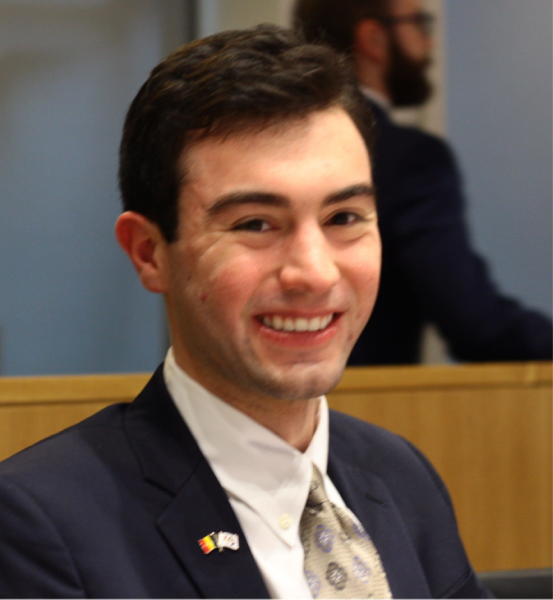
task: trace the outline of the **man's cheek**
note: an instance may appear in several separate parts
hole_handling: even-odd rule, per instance
[[[239,276],[239,270],[226,269],[219,269],[216,274],[200,284],[199,293],[200,303],[211,312],[212,318],[220,322],[228,320],[233,318],[242,311],[243,306],[247,303],[248,293],[246,277]]]
[[[245,304],[260,291],[264,277],[262,273],[263,269],[257,261],[252,260],[248,257],[241,256],[213,266],[209,282],[209,287],[221,295],[227,302],[237,303],[241,302]]]

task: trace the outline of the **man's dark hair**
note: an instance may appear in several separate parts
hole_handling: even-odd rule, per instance
[[[327,46],[305,43],[301,35],[290,30],[270,25],[261,25],[247,30],[223,32],[185,45],[164,60],[153,70],[133,101],[126,117],[120,151],[119,181],[124,209],[139,212],[158,225],[166,241],[170,243],[177,239],[179,192],[187,180],[182,158],[183,152],[190,144],[210,136],[226,136],[237,132],[260,131],[268,127],[302,119],[315,112],[339,106],[348,113],[369,144],[372,122],[351,70],[345,59]]]
[[[339,51],[351,55],[353,51],[355,26],[361,21],[367,19],[384,19],[388,17],[390,0],[296,0],[293,9],[293,23],[295,28],[302,33],[305,39],[310,42],[323,41]]]

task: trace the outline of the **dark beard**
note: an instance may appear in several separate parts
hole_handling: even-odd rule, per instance
[[[419,106],[427,101],[432,92],[432,86],[427,77],[426,70],[430,63],[430,58],[420,61],[415,61],[408,57],[392,35],[390,38],[390,52],[391,59],[390,68],[387,74],[386,81],[393,106],[399,108]]]

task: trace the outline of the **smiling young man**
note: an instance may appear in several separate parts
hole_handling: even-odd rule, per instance
[[[117,221],[116,234],[146,289],[165,296],[172,346],[165,361],[133,404],[114,406],[0,464],[0,597],[339,597],[478,597],[485,594],[466,559],[446,490],[426,460],[404,440],[373,426],[329,411],[324,396],[340,379],[350,351],[371,313],[379,281],[380,245],[367,141],[369,120],[351,74],[341,57],[326,47],[305,44],[294,33],[267,25],[242,32],[225,32],[185,46],[156,67],[129,108],[121,148],[120,180],[125,211]]]
[[[179,196],[179,222],[175,241],[168,244],[156,225],[136,211],[125,212],[116,224],[119,241],[133,261],[146,289],[165,294],[175,363],[203,387],[272,430],[295,447],[306,450],[315,429],[319,396],[333,388],[341,377],[349,352],[368,318],[376,297],[380,265],[380,243],[367,149],[359,131],[343,107],[335,106],[304,116],[288,118],[286,122],[236,133],[227,137],[210,136],[193,144],[184,154],[188,180]]]

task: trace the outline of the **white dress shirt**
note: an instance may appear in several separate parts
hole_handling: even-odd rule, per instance
[[[228,497],[272,598],[312,598],[305,578],[303,549],[299,537],[299,524],[308,495],[313,463],[325,477],[325,488],[330,501],[347,510],[342,498],[326,474],[328,453],[328,407],[325,397],[320,398],[317,428],[308,448],[303,454],[265,427],[209,392],[178,367],[170,348],[164,366],[164,378],[170,394]]]

